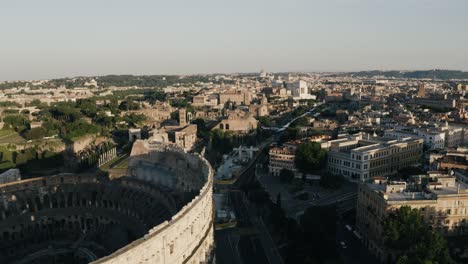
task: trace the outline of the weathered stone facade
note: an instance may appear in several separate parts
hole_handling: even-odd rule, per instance
[[[200,156],[188,154],[176,147],[163,144],[137,144],[144,141],[137,140],[129,165],[129,175],[112,181],[106,177],[90,175],[64,174],[13,182],[0,185],[0,262],[19,261],[43,261],[58,255],[72,259],[68,263],[203,263],[211,260],[211,252],[214,245],[212,192],[213,176],[212,168],[207,161]]]
[[[230,112],[227,117],[221,120],[218,124],[213,127],[213,129],[220,129],[226,131],[230,131],[241,134],[246,134],[252,131],[257,129],[258,121],[253,117],[251,113],[245,113],[238,111],[234,112]]]
[[[101,259],[93,263],[125,264],[130,263],[205,263],[209,261],[214,246],[212,189],[213,185],[213,171],[208,162],[199,155],[189,155],[182,152],[177,147],[156,143],[140,142],[136,149],[132,149],[132,158],[130,166],[137,169],[130,169],[131,175],[143,180],[157,183],[159,185],[171,186],[176,189],[191,191],[200,190],[198,195],[169,220],[151,229],[148,234],[107,257]],[[163,174],[159,174],[163,168],[171,170],[178,180],[170,183],[164,182]],[[139,171],[138,167],[143,164],[154,166],[153,173]],[[201,189],[196,188],[201,185]]]

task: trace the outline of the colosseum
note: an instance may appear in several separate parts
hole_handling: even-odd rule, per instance
[[[212,197],[213,171],[208,162],[199,155],[186,153],[174,146],[139,140],[134,143],[126,176],[114,179],[105,176],[69,174],[62,174],[7,183],[0,186],[0,263],[94,263],[98,264],[159,263],[209,263],[213,261],[214,238],[213,233],[213,206]]]

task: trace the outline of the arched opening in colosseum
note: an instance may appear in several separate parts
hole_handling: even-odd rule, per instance
[[[39,211],[42,210],[42,204],[39,197],[36,196],[35,199],[35,203],[36,201],[37,208]]]
[[[155,159],[160,163],[156,164],[142,162],[137,164],[143,168],[130,176],[112,180],[89,175],[60,175],[34,179],[26,184],[20,182],[13,188],[7,189],[0,184],[0,195],[8,202],[0,204],[0,238],[9,243],[0,243],[0,263],[9,263],[14,260],[24,263],[50,263],[52,258],[57,257],[67,260],[61,263],[77,264],[88,263],[108,255],[112,256],[120,254],[117,250],[127,246],[132,246],[134,241],[151,236],[150,230],[168,221],[186,205],[199,195],[199,191],[207,181],[209,169],[204,163],[197,164],[194,160],[187,160],[182,151],[169,155],[158,155]],[[192,262],[191,256],[200,256],[191,253],[192,249],[179,255],[179,250],[183,249],[181,241],[189,239],[202,239],[197,229],[192,225],[182,227],[177,237],[172,238],[171,255],[187,257],[187,264]],[[157,253],[144,256],[153,262],[167,257],[168,249],[162,251],[158,248]],[[88,255],[78,250],[80,248],[90,253]]]

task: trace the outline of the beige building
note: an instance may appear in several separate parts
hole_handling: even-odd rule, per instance
[[[142,114],[146,116],[150,122],[156,122],[158,123],[167,120],[171,119],[171,114],[174,110],[171,105],[166,102],[156,102],[154,105],[144,104],[142,109],[128,111],[129,113]]]
[[[449,126],[447,122],[444,126],[439,127],[425,128],[416,128],[409,130],[397,130],[391,129],[385,131],[385,137],[398,138],[412,137],[416,138],[420,138],[424,139],[425,145],[431,150],[442,149],[447,147],[450,148],[455,148],[464,144],[464,137],[465,132],[464,128],[460,127]]]
[[[466,91],[468,90],[468,86],[466,83],[465,85],[461,84],[457,84],[457,90],[460,91]]]
[[[258,121],[250,113],[236,112],[230,112],[227,117],[219,122],[213,129],[220,129],[226,131],[230,131],[241,134],[246,134],[252,131],[257,129]]]
[[[199,119],[198,118],[206,120],[218,120],[221,115],[221,112],[219,111],[215,111],[199,110],[201,111],[196,111],[194,117],[195,115],[195,119]]]
[[[197,125],[187,123],[187,114],[185,109],[179,109],[179,126],[165,126],[160,129],[155,129],[150,132],[151,136],[151,141],[165,143],[171,142],[183,149],[187,151],[191,150],[196,143],[197,135]]]
[[[414,98],[414,103],[420,105],[429,107],[440,108],[455,108],[457,104],[457,101],[453,99],[433,97],[426,98],[420,97],[422,98]]]
[[[186,150],[191,150],[193,147],[196,141],[197,137],[197,126],[195,125],[188,125],[184,127],[166,127],[164,128],[168,135],[168,139],[180,147]]]
[[[226,91],[228,92],[220,93],[219,96],[219,103],[224,105],[227,101],[233,102],[239,105],[243,104],[246,105],[250,105],[250,103],[252,99],[250,92],[246,91]]]
[[[424,98],[426,95],[425,87],[424,83],[422,83],[418,85],[418,91],[417,96],[421,98]]]
[[[363,242],[369,249],[374,254],[382,261],[388,260],[388,252],[386,252],[383,239],[383,222],[388,214],[393,210],[404,206],[408,206],[421,209],[424,216],[425,222],[440,230],[445,234],[450,235],[454,235],[466,232],[468,227],[467,223],[468,217],[468,184],[456,181],[455,177],[453,177],[435,172],[429,172],[429,176],[422,176],[430,181],[426,184],[416,183],[421,188],[409,188],[415,184],[410,185],[406,182],[388,182],[385,178],[381,177],[374,178],[371,182],[361,184],[358,191],[356,229],[361,236]]]
[[[270,148],[269,153],[269,163],[268,167],[269,169],[269,173],[274,176],[279,176],[282,169],[286,169],[295,172],[297,171],[294,160],[295,160],[295,154],[296,148],[291,145],[287,145],[280,147],[274,147]]]
[[[181,126],[166,126],[160,129],[155,129],[150,132],[150,137],[151,135],[150,141],[154,142],[169,143],[173,143],[183,149],[187,151],[191,150],[196,143],[197,135],[197,125],[188,125],[183,127]]]
[[[212,106],[210,107],[217,106],[218,104],[218,100],[217,96],[213,95],[209,96],[210,95],[198,95],[193,97],[193,101],[192,105],[195,106]]]
[[[256,116],[256,117],[267,116],[269,115],[268,101],[266,97],[267,96],[263,96],[260,104],[250,105],[249,108],[249,112]]]
[[[406,167],[419,165],[421,162],[423,146],[423,139],[411,138],[394,139],[371,137],[362,134],[358,134],[347,138],[340,138],[335,140],[329,141],[328,169],[329,173],[336,175],[341,175],[350,180],[355,181],[364,181],[377,176],[386,176],[395,175],[399,169]]]

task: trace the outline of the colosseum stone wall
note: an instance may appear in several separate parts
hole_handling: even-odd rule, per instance
[[[26,180],[0,185],[0,263],[48,263],[51,258],[69,263],[205,263],[211,259],[211,252],[214,245],[213,230],[213,210],[212,195],[213,173],[209,163],[198,155],[188,154],[179,149],[163,145],[156,145],[143,141],[137,141],[132,156],[128,176],[113,180],[107,178],[90,175],[63,174]]]

